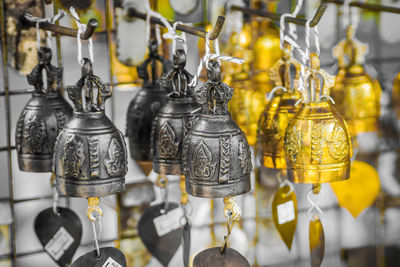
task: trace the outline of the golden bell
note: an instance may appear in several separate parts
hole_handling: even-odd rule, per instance
[[[337,109],[344,117],[350,126],[351,131],[354,136],[360,133],[377,131],[379,115],[380,115],[380,104],[381,88],[378,81],[370,77],[365,71],[361,64],[364,56],[367,51],[367,46],[361,43],[354,38],[354,28],[350,25],[347,29],[346,39],[341,41],[333,50],[334,56],[338,59],[339,71],[335,81],[335,85],[332,89],[331,96],[335,100]],[[346,56],[348,60],[346,63]]]
[[[283,51],[283,58],[276,62],[268,73],[276,87],[271,93],[275,93],[267,105],[259,121],[258,128],[258,137],[259,147],[263,157],[263,163],[266,168],[286,169],[286,163],[284,149],[284,136],[288,125],[295,115],[297,109],[295,104],[300,97],[300,94],[294,90],[290,83],[291,81],[290,72],[292,67],[296,71],[294,79],[299,79],[300,71],[300,63],[291,56],[291,45],[285,41]],[[287,89],[284,91],[277,91],[277,89]]]
[[[329,92],[334,83],[334,78],[320,68],[320,62],[318,56],[313,52],[310,57],[310,63],[311,67],[306,71],[304,88],[302,92],[302,104],[297,113],[289,125],[286,132],[284,144],[286,158],[288,169],[288,178],[297,183],[305,183],[318,184],[343,180],[348,179],[350,170],[350,159],[352,152],[351,138],[346,121],[343,118],[330,102]],[[297,88],[300,81],[299,79],[295,83]],[[321,84],[321,77],[324,84]]]
[[[245,62],[241,65],[229,62],[225,66],[224,70],[228,73],[228,78],[223,80],[229,85],[235,88],[235,92],[229,104],[229,109],[233,119],[245,133],[248,139],[249,145],[254,145],[256,141],[258,120],[266,104],[265,93],[257,89],[254,85],[251,75],[251,65],[253,61],[253,51],[250,49],[252,29],[250,24],[245,24],[238,36],[235,32],[231,38],[231,42],[233,49],[227,53],[239,58],[245,59]]]

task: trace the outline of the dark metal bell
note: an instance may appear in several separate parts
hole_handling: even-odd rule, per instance
[[[205,84],[195,89],[195,99],[201,106],[201,114],[184,140],[183,155],[184,169],[186,177],[186,191],[190,194],[197,197],[218,198],[233,196],[246,193],[250,190],[250,175],[252,168],[250,149],[246,137],[235,122],[232,119],[228,110],[227,105],[233,94],[233,89],[221,81],[221,75],[220,62],[211,59],[208,64],[207,72],[208,80]]]
[[[167,97],[167,92],[164,88],[160,86],[159,82],[156,77],[157,73],[156,68],[157,61],[163,62],[163,73],[170,66],[171,62],[159,55],[157,51],[158,47],[156,39],[149,42],[149,56],[137,69],[139,77],[144,80],[143,87],[129,104],[127,116],[127,135],[129,139],[129,145],[131,158],[140,161],[152,161],[151,142],[150,138],[151,134],[152,122],[162,105],[166,103]],[[151,65],[151,81],[147,68],[150,63]]]
[[[60,195],[74,197],[100,197],[123,191],[125,187],[125,175],[127,171],[127,154],[126,147],[123,135],[114,125],[104,113],[105,100],[111,96],[112,92],[99,78],[93,74],[92,66],[88,58],[84,58],[82,69],[82,78],[73,86],[67,88],[69,97],[74,102],[74,112],[72,118],[59,135],[55,146],[53,170],[56,175],[56,188]],[[99,89],[95,99],[93,90],[93,85]],[[84,98],[81,96],[84,91]]]
[[[226,247],[223,254],[220,253],[221,247],[214,247],[202,251],[196,255],[193,261],[193,267],[208,267],[212,266],[225,267],[250,267],[250,265],[246,258],[234,249]]]
[[[174,55],[173,60],[173,68],[164,75],[160,80],[165,88],[172,88],[167,102],[160,110],[153,122],[152,134],[153,150],[153,168],[155,172],[166,175],[179,175],[183,174],[182,161],[182,151],[183,141],[193,124],[194,119],[198,113],[199,107],[195,101],[191,90],[188,86],[193,76],[184,69],[186,62],[186,55],[184,49],[178,49]]]
[[[72,108],[61,95],[60,90],[60,83],[62,79],[62,69],[51,65],[51,50],[46,47],[41,47],[38,52],[39,58],[39,63],[27,77],[29,84],[35,87],[32,97],[24,108],[18,120],[15,139],[16,143],[19,167],[21,171],[38,172],[52,172],[52,164],[54,145],[58,134],[72,115]],[[43,85],[42,72],[46,70],[47,82],[47,91],[44,90]]]

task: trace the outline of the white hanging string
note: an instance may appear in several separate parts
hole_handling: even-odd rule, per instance
[[[314,216],[312,216],[312,212],[315,210],[318,214],[320,219],[323,215],[323,212],[321,208],[319,206],[321,199],[321,195],[320,193],[316,194],[313,194],[313,190],[311,189],[310,189],[307,194],[307,199],[311,206],[308,210],[308,214],[309,220],[314,221]],[[311,195],[317,196],[317,198],[315,201],[311,199]]]
[[[81,34],[85,32],[87,28],[87,25],[81,22],[79,18],[79,16],[73,7],[71,6],[69,10],[70,10],[71,16],[75,19],[77,27],[78,27],[77,39],[78,47],[78,54],[77,58],[80,65],[82,65],[83,64],[82,59],[82,46],[81,42],[82,42],[81,38]],[[88,41],[89,54],[91,62],[93,63],[94,61],[93,47],[93,43],[92,38],[89,38]]]
[[[38,50],[39,50],[41,45],[40,30],[39,24],[45,22],[54,24],[54,23],[60,19],[67,13],[63,12],[65,11],[59,10],[59,12],[52,17],[50,18],[41,18],[35,17],[28,13],[25,14],[25,17],[28,21],[37,23],[36,24],[36,28],[37,46]],[[46,41],[47,45],[50,49],[52,48],[51,37],[51,33],[48,31],[46,31]]]
[[[197,85],[198,80],[201,74],[201,73],[204,63],[206,66],[207,69],[209,60],[216,60],[220,63],[221,60],[227,61],[238,64],[242,64],[245,60],[240,58],[229,56],[224,55],[220,55],[218,39],[214,40],[214,53],[211,53],[210,41],[209,37],[211,33],[207,33],[206,35],[205,50],[205,54],[203,57],[200,61],[197,71],[194,76],[190,84],[188,85],[193,87]]]
[[[57,191],[55,187],[53,189],[53,210],[54,214],[58,215],[58,211],[57,209],[59,196]]]
[[[167,33],[163,34],[163,37],[166,39],[171,39],[172,41],[172,54],[175,54],[176,50],[176,43],[178,40],[181,44],[186,54],[188,54],[187,53],[186,35],[183,31],[180,35],[176,33],[176,28],[178,24],[184,24],[181,22],[175,22],[173,25],[172,31],[168,31]]]
[[[145,8],[147,13],[146,20],[146,40],[148,43],[150,39],[151,29],[151,25],[150,21],[151,17],[154,17],[160,19],[160,20],[168,30],[168,32],[173,32],[174,30],[173,28],[167,20],[167,19],[157,12],[151,9],[149,4],[148,1]],[[156,27],[157,40],[159,45],[161,44],[160,32],[159,28]],[[157,32],[158,30],[158,34]]]

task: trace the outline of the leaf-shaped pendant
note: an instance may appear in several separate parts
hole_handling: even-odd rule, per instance
[[[282,239],[290,251],[292,243],[294,234],[296,229],[297,221],[297,200],[296,195],[289,185],[281,186],[274,196],[272,203],[272,212],[273,220],[274,224]]]
[[[325,249],[325,239],[323,227],[319,217],[315,215],[314,219],[310,221],[309,230],[309,239],[310,249],[311,267],[319,267],[323,261]]]
[[[343,181],[330,183],[331,186],[338,200],[339,205],[349,211],[355,218],[365,209],[373,204],[379,193],[380,187],[380,182],[378,173],[372,166],[364,162],[358,161],[354,161],[351,166],[350,179]]]

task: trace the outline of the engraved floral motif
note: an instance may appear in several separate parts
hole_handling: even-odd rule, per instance
[[[24,131],[23,133],[24,147],[27,153],[31,154],[35,154],[46,153],[48,150],[46,126],[45,122],[39,117],[35,115],[27,120],[25,123]]]
[[[330,138],[327,142],[328,149],[330,156],[334,159],[338,161],[342,161],[347,157],[349,153],[347,141],[346,136],[344,131],[341,127],[336,124],[331,134]]]
[[[63,111],[59,111],[55,114],[56,116],[57,123],[58,133],[64,128],[67,121],[67,118],[64,112]]]
[[[175,132],[174,131],[168,122],[165,122],[161,127],[158,136],[158,141],[157,146],[160,159],[161,158],[175,158],[177,155],[179,147],[179,142],[175,142],[176,136]]]
[[[239,143],[238,157],[240,162],[240,166],[242,169],[243,176],[249,174],[252,170],[251,154],[250,149],[245,136],[242,135],[242,139]]]
[[[112,138],[109,146],[108,153],[108,159],[105,160],[105,163],[107,171],[110,176],[120,176],[124,175],[125,169],[124,152],[121,146],[118,141],[114,138]]]
[[[323,152],[322,147],[322,128],[321,123],[316,123],[312,125],[311,140],[311,161],[316,161],[319,163],[317,164],[321,164],[322,156]]]
[[[193,176],[197,178],[203,179],[207,179],[212,177],[214,175],[216,167],[216,163],[212,164],[212,156],[211,152],[207,146],[204,142],[205,141],[201,141],[197,146],[195,149],[193,159],[192,168]]]
[[[227,183],[229,179],[230,161],[230,151],[231,153],[230,144],[230,137],[228,136],[222,136],[219,138],[220,152],[220,158],[219,179],[219,183]]]
[[[88,137],[88,141],[90,160],[90,166],[91,178],[99,178],[100,176],[99,165],[100,167],[99,160],[99,152],[98,139],[95,137]]]
[[[84,149],[82,140],[77,136],[71,134],[67,136],[67,139],[64,146],[64,157],[62,158],[64,171],[67,177],[81,178],[82,174],[82,169],[85,158],[84,153]]]
[[[299,152],[299,149],[301,145],[301,133],[297,130],[295,126],[292,128],[288,128],[286,133],[285,140],[285,151],[287,159],[293,162],[296,162],[297,156]]]

